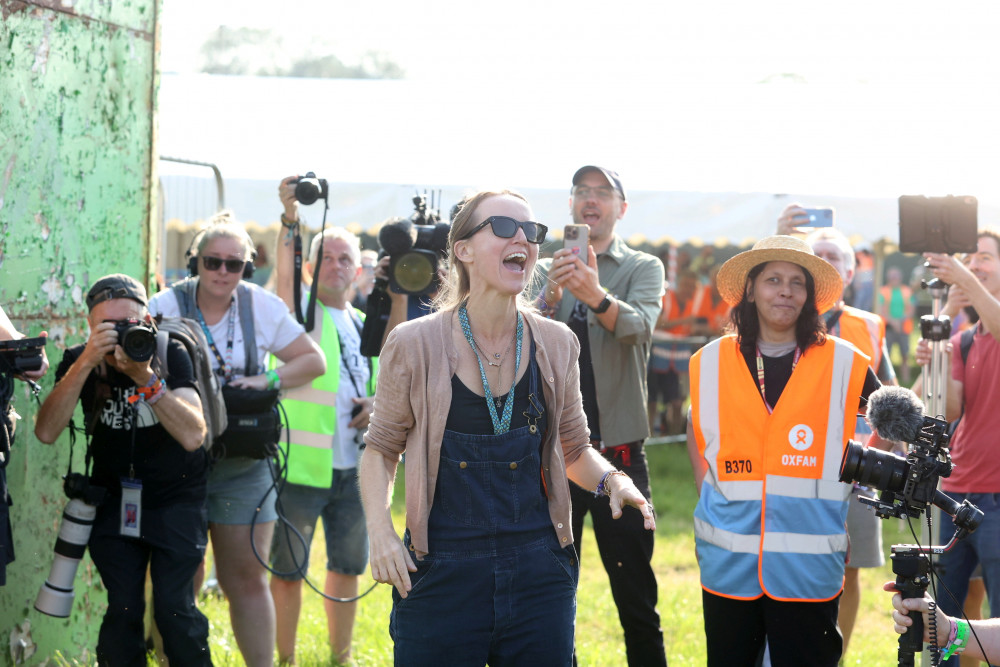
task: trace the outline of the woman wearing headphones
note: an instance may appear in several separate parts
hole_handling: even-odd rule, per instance
[[[156,295],[148,304],[152,315],[185,316],[199,321],[212,350],[212,364],[224,386],[259,390],[296,387],[307,383],[325,372],[325,358],[280,298],[245,280],[253,273],[254,243],[228,210],[218,213],[197,240],[196,251],[188,263],[192,277]],[[213,455],[219,448],[223,457],[215,462],[208,479],[208,520],[218,580],[229,601],[231,622],[236,639],[247,666],[272,665],[275,640],[275,612],[263,563],[267,563],[277,513],[270,459],[233,455],[233,442],[227,456],[225,433],[221,443],[213,446]],[[264,371],[268,352],[284,363],[278,370]]]

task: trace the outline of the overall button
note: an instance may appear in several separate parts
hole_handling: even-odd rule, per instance
[[[462,469],[468,468],[466,467],[468,466],[467,462],[463,461],[459,463],[459,467]]]
[[[563,522],[562,524],[561,522],[557,524],[557,528],[560,529],[564,528],[563,527]]]
[[[518,466],[519,465],[515,462],[511,462],[508,467],[512,470],[516,470]]]
[[[561,541],[565,543],[566,542],[568,541],[568,537],[563,537],[562,539],[561,537]]]
[[[408,546],[410,551],[415,551],[415,547],[412,544]]]

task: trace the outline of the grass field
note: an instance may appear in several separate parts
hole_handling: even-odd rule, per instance
[[[705,652],[698,567],[695,559],[691,517],[696,500],[688,458],[683,445],[666,444],[647,447],[655,505],[659,516],[653,565],[659,582],[659,605],[669,664],[673,667],[705,665]],[[583,545],[583,564],[578,595],[577,648],[581,666],[620,667],[626,664],[620,626],[591,532],[586,534]],[[893,578],[888,565],[878,570],[862,570],[863,597],[855,630],[844,665],[885,666],[896,665],[896,637],[890,628],[888,595],[880,590],[883,582]],[[379,586],[360,602],[354,640],[354,662],[361,667],[392,665],[392,644],[387,631],[391,598],[388,586]],[[306,590],[297,646],[298,664],[308,667],[333,665],[326,636],[326,624],[321,597]],[[212,656],[216,665],[236,667],[244,665],[230,630],[227,603],[222,599],[207,596],[200,605],[211,621]],[[886,552],[890,544],[913,541],[904,525],[896,520],[882,521]],[[311,556],[310,576],[321,588],[325,557],[320,547]],[[401,492],[397,488],[396,507],[401,509]],[[362,591],[372,582],[366,577]],[[324,544],[319,535],[315,543]]]

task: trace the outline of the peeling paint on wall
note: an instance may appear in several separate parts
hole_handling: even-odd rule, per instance
[[[108,273],[125,272],[148,282],[150,248],[149,211],[155,100],[155,21],[157,0],[0,0],[0,208],[0,301],[18,328],[29,335],[49,332],[47,351],[52,371],[42,380],[43,392],[50,391],[63,348],[85,341],[88,334],[84,295],[91,282]],[[27,618],[31,623],[31,636],[38,649],[28,664],[45,664],[58,650],[66,660],[92,663],[97,631],[107,598],[89,558],[85,557],[76,579],[76,599],[70,619],[52,619],[33,610],[34,599],[47,574],[65,500],[60,483],[71,457],[66,434],[53,446],[43,445],[33,438],[35,403],[19,382],[15,405],[22,416],[7,474],[14,502],[12,510],[17,560],[8,567],[7,585],[0,588],[0,637],[5,637]],[[78,443],[73,453],[75,471],[83,468],[83,445]],[[0,667],[9,664],[7,650],[0,652]]]

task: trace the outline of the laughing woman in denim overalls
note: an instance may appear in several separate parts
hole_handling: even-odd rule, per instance
[[[616,519],[628,503],[644,515],[646,529],[656,529],[652,508],[628,477],[615,469],[590,447],[579,386],[578,343],[566,325],[543,318],[521,296],[530,282],[546,227],[531,221],[531,208],[520,194],[502,190],[470,196],[454,220],[449,239],[449,275],[436,301],[438,313],[396,327],[381,353],[379,383],[359,475],[370,539],[373,578],[394,587],[389,631],[395,644],[395,665],[569,665],[572,661],[578,565],[572,543],[568,479],[609,496]],[[406,531],[400,540],[389,510],[397,465],[405,451]]]

